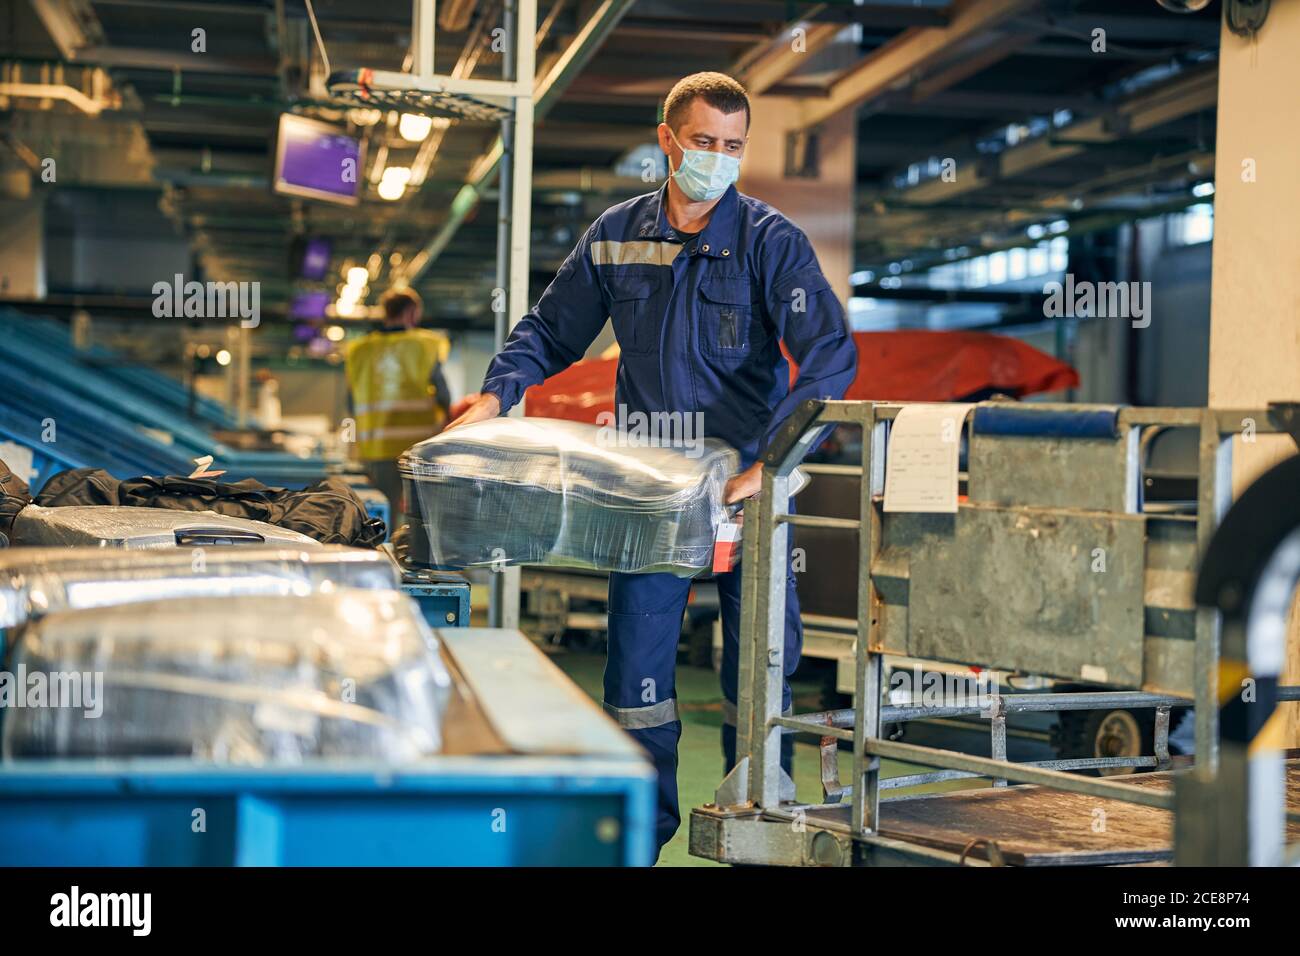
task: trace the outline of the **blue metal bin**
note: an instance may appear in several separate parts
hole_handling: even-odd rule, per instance
[[[403,767],[318,760],[301,766],[239,767],[202,764],[182,758],[111,760],[23,760],[0,764],[0,865],[80,866],[213,865],[649,865],[654,859],[655,780],[653,767],[637,745],[518,631],[455,627],[436,632],[484,727],[491,727],[492,745],[445,753]]]

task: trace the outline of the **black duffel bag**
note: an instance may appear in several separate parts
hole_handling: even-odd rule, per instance
[[[267,486],[251,478],[229,483],[202,477],[142,477],[118,480],[102,469],[82,468],[64,471],[51,476],[37,496],[35,503],[43,507],[82,505],[113,505],[162,508],[193,512],[208,511],[266,522],[304,534],[322,543],[366,547],[377,547],[385,538],[385,522],[368,514],[361,500],[342,478],[329,477],[298,490]]]
[[[33,500],[26,483],[20,478],[12,473],[6,464],[0,459],[0,547],[7,544],[14,517]]]

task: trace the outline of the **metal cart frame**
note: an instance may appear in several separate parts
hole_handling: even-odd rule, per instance
[[[886,634],[887,609],[880,592],[883,521],[883,489],[890,424],[903,406],[895,403],[810,401],[803,404],[764,455],[762,495],[745,505],[744,575],[739,672],[737,765],[719,787],[714,803],[692,812],[691,852],[723,861],[800,864],[928,862],[969,863],[964,855],[887,838],[880,831],[880,790],[958,777],[989,777],[999,786],[1009,781],[1170,810],[1176,805],[1174,793],[1065,772],[1094,766],[1166,766],[1169,707],[1195,702],[1198,777],[1213,778],[1219,759],[1220,613],[1216,607],[1197,606],[1186,588],[1194,639],[1191,694],[1132,691],[994,696],[989,710],[993,739],[991,759],[882,739],[883,724],[938,715],[936,709],[887,707],[882,705],[882,657],[897,652],[898,629]],[[1111,416],[1114,441],[1072,444],[1064,432],[1049,450],[1032,444],[1009,445],[984,460],[1002,462],[1002,489],[1031,487],[1015,473],[1031,459],[1009,460],[1008,456],[1058,454],[1065,481],[1049,495],[1097,497],[1084,483],[1096,480],[1087,469],[1111,460],[1122,473],[1112,483],[1123,499],[1097,512],[1116,522],[1142,515],[1139,449],[1142,429],[1180,427],[1200,430],[1196,518],[1183,518],[1183,534],[1194,519],[1193,551],[1179,555],[1194,567],[1231,502],[1232,437],[1246,428],[1258,434],[1290,431],[1294,406],[1245,410],[1106,407],[1056,404],[1009,405],[985,402],[975,406],[974,423],[982,409],[1033,417]],[[787,540],[790,525],[859,531],[860,548],[854,709],[787,716],[781,713]],[[1157,751],[1154,757],[1012,763],[1005,759],[1005,716],[1011,711],[1095,709],[1119,706],[1157,709]],[[860,425],[863,432],[860,520],[789,514],[790,474],[830,424]],[[808,815],[817,806],[794,803],[793,785],[780,766],[780,736],[790,732],[810,733],[824,740],[823,782],[827,804],[852,798],[848,823]],[[982,509],[1034,515],[1086,514],[1091,505],[1034,506],[1012,501],[999,507],[973,501],[961,504],[954,524]],[[1002,660],[963,660],[959,663],[1037,671],[1033,647],[1011,640]],[[881,785],[880,759],[891,758],[937,769]],[[853,743],[852,782],[839,785],[835,742]],[[985,712],[986,706],[951,707],[941,715]],[[1279,688],[1278,699],[1296,699],[1295,688]],[[1138,539],[1146,549],[1145,524],[1139,519]],[[1145,549],[1136,569],[1147,571]],[[1148,643],[1145,624],[1137,639]]]

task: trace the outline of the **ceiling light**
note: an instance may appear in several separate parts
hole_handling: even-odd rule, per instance
[[[348,115],[349,119],[356,125],[362,127],[369,127],[375,125],[382,119],[383,113],[379,109],[365,108],[356,108],[349,110]]]
[[[401,198],[411,178],[411,171],[409,167],[387,167],[383,172],[377,191],[381,198],[391,201],[394,201]]]
[[[400,119],[398,128],[400,136],[409,142],[420,142],[427,138],[433,126],[433,118],[419,114],[403,113]]]
[[[231,361],[231,353],[225,349],[221,349],[216,354],[215,359],[219,366],[228,366]]]
[[[346,275],[347,285],[351,287],[363,287],[367,285],[369,278],[369,273],[367,268],[362,266],[355,266],[348,269]]]

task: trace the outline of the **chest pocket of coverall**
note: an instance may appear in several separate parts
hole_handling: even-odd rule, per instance
[[[704,353],[728,361],[739,361],[760,351],[767,342],[768,335],[760,313],[755,306],[749,276],[707,276],[700,283],[700,342]]]
[[[651,303],[658,286],[656,280],[643,276],[622,276],[610,278],[607,287],[610,298],[610,314],[617,341],[622,352],[631,355],[652,353],[658,350],[660,323],[652,311]]]

